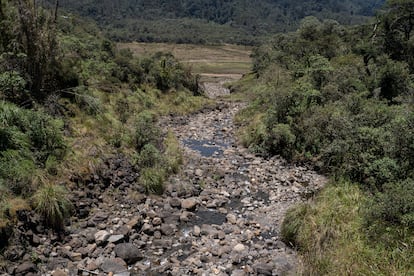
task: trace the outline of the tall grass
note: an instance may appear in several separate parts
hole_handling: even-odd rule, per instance
[[[358,186],[341,180],[341,183],[331,184],[325,188],[313,203],[297,206],[289,210],[283,223],[282,232],[285,241],[292,243],[298,248],[304,260],[303,275],[414,275],[414,248],[413,244],[414,234],[410,236],[411,243],[407,243],[391,248],[381,242],[373,243],[368,239],[364,225],[363,209],[366,205],[367,197]]]
[[[56,229],[60,229],[64,226],[64,221],[70,214],[72,206],[70,201],[68,197],[68,193],[66,189],[62,186],[53,184],[46,184],[37,190],[33,197],[33,204],[36,211],[42,215],[45,220],[46,224]]]

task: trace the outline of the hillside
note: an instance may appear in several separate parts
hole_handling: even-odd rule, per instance
[[[334,0],[314,1],[262,0],[255,1],[239,0],[228,0],[224,1],[210,0],[202,1],[174,0],[170,1],[160,0],[151,1],[143,0],[102,1],[94,0],[83,1],[63,0],[59,3],[70,11],[78,13],[83,16],[92,18],[105,28],[110,37],[116,40],[133,40],[145,42],[156,42],[203,43],[220,42],[253,44],[257,43],[257,39],[270,33],[291,31],[297,28],[300,20],[307,16],[315,16],[322,19],[333,19],[345,24],[354,24],[363,22],[368,16],[372,16],[375,10],[383,4],[384,0],[348,0],[344,1]]]

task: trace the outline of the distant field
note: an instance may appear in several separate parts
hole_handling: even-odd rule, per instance
[[[228,44],[216,46],[195,45],[187,44],[148,43],[121,43],[117,45],[121,49],[126,48],[130,48],[135,55],[142,56],[151,55],[159,51],[166,52],[170,52],[182,62],[191,67],[193,72],[201,75],[203,80],[216,79],[238,79],[244,74],[250,71],[252,62],[250,56],[252,48],[247,46],[231,45]]]

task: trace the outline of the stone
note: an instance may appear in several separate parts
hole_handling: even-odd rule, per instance
[[[78,262],[82,260],[82,254],[78,252],[72,252],[74,253],[70,253],[69,256],[70,260],[74,262]]]
[[[195,170],[195,175],[199,177],[203,176],[204,172],[202,171],[204,170],[198,169]]]
[[[169,224],[162,224],[160,228],[162,234],[166,236],[170,236],[174,234],[175,230],[174,227],[173,227]]]
[[[193,211],[197,207],[198,203],[196,199],[192,198],[190,198],[182,200],[181,205],[182,208],[188,210]]]
[[[253,266],[254,270],[257,274],[268,275],[272,275],[273,271],[273,266],[269,264],[263,263],[258,263],[260,264],[256,264]]]
[[[68,273],[60,269],[58,269],[54,270],[51,274],[53,275],[51,276],[68,276]]]
[[[26,262],[24,263],[23,263],[18,266],[17,267],[14,272],[17,275],[28,275],[26,274],[30,273],[36,272],[37,269],[35,265],[31,262]]]
[[[117,244],[114,249],[116,256],[122,259],[128,264],[133,264],[143,259],[144,258],[139,249],[137,246],[131,243],[124,243],[120,244]]]
[[[246,248],[243,244],[240,243],[238,244],[235,246],[234,245],[233,251],[240,252],[244,251]]]
[[[199,226],[195,225],[193,231],[194,236],[195,236],[199,237],[201,233],[201,228]]]
[[[228,222],[232,224],[236,224],[237,223],[237,219],[236,215],[232,214],[228,214],[226,217],[227,221]]]
[[[178,198],[171,198],[169,201],[170,206],[174,208],[180,208],[181,206],[181,200]]]
[[[152,220],[152,224],[155,226],[158,226],[162,224],[162,219],[158,217],[156,217]]]
[[[118,263],[116,260],[112,259],[105,259],[100,266],[100,270],[101,269],[106,273],[119,273],[124,272],[128,269],[126,267]]]
[[[95,242],[98,244],[96,245],[101,245],[105,243],[108,239],[111,236],[109,232],[104,230],[101,230],[94,234]]]
[[[109,243],[114,243],[114,244],[122,242],[124,240],[125,236],[121,234],[117,235],[111,235],[108,240]]]
[[[153,235],[154,231],[154,229],[152,225],[148,223],[144,223],[144,224],[141,230],[143,230],[141,231],[148,235]]]

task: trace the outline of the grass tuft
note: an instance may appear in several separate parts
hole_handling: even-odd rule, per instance
[[[44,186],[37,190],[33,197],[33,202],[35,210],[43,216],[47,225],[52,227],[56,229],[61,229],[64,224],[64,220],[69,217],[72,206],[71,202],[68,198],[68,193],[66,189],[62,186],[53,184],[45,184]]]

